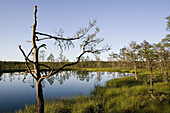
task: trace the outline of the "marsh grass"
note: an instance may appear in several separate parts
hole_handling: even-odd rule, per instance
[[[170,83],[165,83],[161,82],[161,77],[155,73],[154,72],[155,77],[158,77],[158,80],[156,80],[153,87],[155,90],[154,92],[155,98],[150,97],[150,93],[146,85],[141,81],[136,81],[134,77],[130,77],[122,78],[111,80],[106,83],[106,86],[97,86],[93,92],[92,91],[92,96],[80,96],[67,98],[63,98],[59,100],[57,99],[52,100],[54,101],[46,100],[45,103],[45,113],[170,113]],[[24,110],[25,111],[20,110],[15,112],[18,113],[32,113],[36,112],[36,105],[31,105],[27,106],[27,104]],[[141,72],[139,77],[146,77],[148,76],[148,72]]]

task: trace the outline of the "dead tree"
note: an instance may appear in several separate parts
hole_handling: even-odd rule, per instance
[[[77,64],[80,60],[80,59],[84,54],[89,53],[98,54],[104,51],[106,51],[110,49],[108,46],[104,46],[104,47],[100,49],[96,49],[96,45],[103,41],[103,39],[97,38],[95,38],[97,33],[99,32],[99,28],[97,27],[95,28],[95,32],[92,34],[87,35],[87,34],[91,28],[92,29],[95,25],[96,21],[90,22],[88,27],[82,28],[72,37],[70,38],[64,38],[63,35],[59,34],[57,35],[59,36],[53,36],[45,33],[39,32],[37,30],[37,6],[34,6],[34,23],[32,27],[32,40],[28,42],[32,42],[32,48],[28,54],[28,56],[21,47],[21,45],[19,45],[19,48],[25,58],[25,63],[28,70],[27,69],[26,73],[30,73],[33,78],[35,79],[36,83],[37,104],[38,105],[37,112],[40,113],[44,113],[44,101],[42,85],[41,83],[43,80],[44,79],[54,75],[61,71],[63,68]],[[39,57],[38,57],[40,49],[44,47],[45,48],[46,48],[46,44],[41,44],[39,47],[37,44],[38,41],[46,40],[50,40],[48,39],[54,39],[57,43],[57,44],[61,49],[64,48],[71,46],[75,46],[74,45],[72,41],[80,39],[83,40],[81,45],[82,51],[82,52],[77,58],[75,62],[73,62],[65,64],[57,69],[57,70],[52,69],[50,66],[43,64],[39,62]],[[41,71],[40,68],[42,67],[46,68],[51,71],[47,74],[43,75],[39,72]],[[32,53],[33,53],[34,59],[32,60],[29,58]],[[33,69],[31,69],[30,65],[27,64],[31,64],[33,65]],[[40,36],[41,36],[41,38],[37,37]]]

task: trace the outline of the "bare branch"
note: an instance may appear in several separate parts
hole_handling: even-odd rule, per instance
[[[78,37],[72,38],[63,38],[55,36],[49,35],[44,33],[36,32],[36,34],[40,35],[47,36],[47,37],[36,40],[37,41],[46,40],[44,39],[49,39],[62,40],[66,40],[64,41],[68,40],[66,41],[71,40],[75,40],[79,39],[85,35],[85,34],[82,35]]]
[[[20,44],[19,47],[19,48],[25,58],[26,58],[26,55],[24,51],[22,49]]]
[[[92,24],[90,21],[89,23],[89,27],[88,28],[84,27],[86,28],[80,28],[80,30],[76,33],[74,37],[70,38],[63,38],[63,36],[61,35],[59,35],[60,37],[50,35],[45,33],[39,32],[35,32],[35,34],[44,36],[48,36],[47,37],[39,39],[38,38],[34,40],[36,41],[39,41],[49,39],[61,40],[68,41],[76,40],[81,38],[86,35],[87,32],[95,25],[96,21],[97,20],[93,20]],[[35,16],[34,20],[36,24],[36,10],[34,14],[35,15],[34,18]],[[31,42],[33,41],[29,41],[27,42]]]
[[[85,53],[90,52],[92,51],[85,51],[77,57],[77,61],[72,63],[66,64],[61,67],[56,71],[52,74],[54,74],[57,73],[65,67],[70,66],[77,64],[80,60],[80,59]]]
[[[29,57],[32,52],[34,48],[32,48],[27,56],[27,59]]]
[[[49,77],[57,73],[63,69],[65,67],[77,64],[80,60],[80,59],[85,53],[90,52],[92,51],[86,51],[82,53],[77,59],[77,61],[72,63],[66,64],[61,67],[56,71],[53,71],[53,68],[47,76],[44,76],[42,77],[37,81],[40,82],[44,79]]]
[[[38,50],[42,47],[44,47],[46,50],[46,44],[44,44],[40,45],[37,49]]]
[[[21,45],[19,45],[19,48],[25,58],[25,60],[27,60],[32,63],[35,63],[28,58],[29,56],[32,52],[33,48],[32,48],[30,52],[26,57],[26,55],[22,48],[21,49]]]
[[[32,77],[36,79],[36,78],[32,72],[31,69],[28,64],[27,60],[29,60],[25,54],[26,53],[22,50],[21,45],[19,45],[19,49],[20,49],[22,53],[25,58],[25,62],[26,60],[25,64],[29,72],[32,76]],[[31,59],[30,61],[32,62]]]
[[[26,59],[26,63],[25,63],[27,68],[28,68],[29,73],[33,76],[32,77],[36,79],[37,81],[37,79],[32,72],[30,66],[29,68],[28,63]]]

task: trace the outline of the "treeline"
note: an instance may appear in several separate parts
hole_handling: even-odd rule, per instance
[[[99,61],[101,62],[95,61],[83,61],[79,62],[79,63],[75,65],[70,67],[71,68],[104,68],[111,67],[112,63],[113,62],[103,61]],[[21,62],[7,61],[0,61],[0,70],[16,69],[26,69],[25,62]],[[41,62],[41,64],[43,64],[47,65],[52,68],[56,69],[62,66],[67,63],[72,63],[70,62]],[[29,66],[32,68],[33,68],[30,64]],[[117,64],[116,62],[115,64]],[[44,67],[43,69],[45,69]]]
[[[21,62],[11,61],[0,61],[0,70],[14,69],[25,69],[26,67],[25,66],[25,62]]]
[[[131,70],[135,67],[133,67],[133,63],[132,61],[124,62],[120,60],[116,61],[82,61],[75,65],[68,68],[112,68],[123,69],[127,69]],[[4,61],[0,61],[0,70],[17,69],[26,69],[25,62]],[[56,69],[67,63],[71,63],[69,62],[42,62],[40,63],[45,64],[51,67]],[[136,61],[137,67],[137,68],[141,69],[145,69],[146,65],[147,64],[143,61],[144,62]],[[161,65],[157,64],[159,63],[153,62],[153,65],[154,69],[160,70],[159,66]],[[140,66],[142,63],[142,67]],[[30,64],[31,69],[32,68]],[[170,70],[170,67],[169,68]]]
[[[129,44],[129,46],[121,48],[119,54],[113,53],[108,56],[110,56],[109,59],[111,61],[113,61],[112,67],[116,66],[115,65],[114,61],[116,60],[117,62],[121,61],[124,68],[129,67],[133,67],[135,72],[135,76],[137,80],[137,68],[142,68],[151,71],[151,74],[153,69],[157,69],[162,73],[164,73],[165,81],[168,81],[168,69],[170,68],[168,64],[169,64],[170,59],[169,54],[170,41],[169,34],[167,37],[161,40],[161,42],[153,44],[151,44],[145,40],[142,43],[138,44],[134,41],[131,41]]]
[[[117,68],[124,69],[124,66],[122,61],[117,61],[119,62],[115,61],[114,62],[108,61],[83,61],[79,62],[79,63],[75,65],[70,67],[71,68]],[[12,61],[14,62],[8,61],[0,61],[0,70],[16,69],[26,69],[25,62],[16,62]],[[40,63],[45,64],[51,67],[56,69],[63,65],[67,63],[71,63],[69,62],[42,62]],[[126,67],[129,69],[133,69],[133,67]],[[34,67],[31,67],[31,64],[30,67],[32,68]]]

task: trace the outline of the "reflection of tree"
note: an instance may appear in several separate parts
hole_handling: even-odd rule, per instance
[[[25,83],[25,80],[27,76],[27,74],[25,74],[23,79],[22,82]]]
[[[19,76],[18,79],[19,81],[20,79],[20,75],[17,76]]]
[[[45,87],[46,82],[44,81],[42,81],[42,88],[46,88]]]
[[[13,74],[11,73],[9,73],[10,82],[12,82],[12,80]]]
[[[104,75],[104,72],[97,72],[97,81],[100,82],[101,80],[101,75]]]
[[[97,76],[95,81],[95,85],[98,86],[100,85],[101,77],[101,75],[104,75],[104,72],[97,72]]]
[[[65,84],[63,83],[71,77],[75,77],[79,80],[84,81],[85,79],[88,83],[90,79],[93,79],[94,74],[91,73],[93,72],[83,71],[62,71],[64,72],[57,73],[56,76],[52,76],[48,78],[46,78],[47,82],[49,82],[51,86],[53,84],[55,80],[59,81],[59,82],[60,85]],[[105,74],[103,73],[105,72],[98,72],[97,75],[97,81],[99,81],[100,83],[101,79],[101,75]],[[40,73],[45,76],[49,74],[49,72],[45,71]],[[45,84],[44,85],[45,87]]]
[[[20,81],[21,78],[21,75],[19,75],[15,73],[0,73],[0,82],[2,79],[5,83],[6,79],[9,79],[10,82],[13,82],[14,79],[14,81],[17,80]],[[27,74],[26,75],[24,75],[24,77],[22,77],[23,78],[22,81],[23,83],[25,83],[25,80],[27,76]],[[23,76],[23,75],[22,76]]]
[[[60,85],[64,84],[64,82],[72,77],[77,78],[77,80],[89,82],[95,75],[95,85],[100,85],[100,81],[102,80],[102,77],[100,76],[104,75],[104,72],[97,72],[93,73],[95,72],[81,71],[63,71],[61,72],[56,74],[56,76],[52,76],[48,78],[46,78],[46,80],[42,82],[42,87],[45,87],[46,83],[50,83],[48,84],[53,85],[54,81],[56,80],[58,81]],[[2,79],[5,83],[5,79],[9,78],[7,79],[9,79],[11,83],[14,80],[18,80],[18,81],[22,80],[22,82],[30,85],[30,87],[35,88],[35,81],[29,74],[21,75],[15,75],[12,73],[0,73],[0,81],[2,81]],[[133,74],[117,72],[107,72],[107,74],[110,78],[114,79],[117,78],[130,76],[134,76]],[[49,72],[48,71],[44,71],[40,73],[44,76],[45,76],[49,74]]]
[[[33,77],[32,84],[30,85],[33,89],[35,86],[35,82]]]
[[[93,78],[94,74],[93,76],[92,72],[84,71],[75,71],[74,74],[78,77],[76,78],[82,81],[87,80],[85,81],[89,82],[89,80]]]
[[[56,76],[56,80],[58,80],[61,86],[64,82],[64,81],[68,80],[72,75],[70,71],[62,71],[64,72],[57,73]]]
[[[1,82],[2,78],[3,73],[0,73],[0,80]]]
[[[82,81],[84,81],[88,75],[89,73],[90,72],[81,71],[77,71],[76,74],[78,79]]]
[[[4,76],[3,80],[5,83],[6,75],[4,74],[2,75]]]
[[[107,72],[108,75],[112,75],[112,77],[113,79],[118,78],[130,76],[134,75],[130,73],[120,72]]]
[[[126,77],[132,75],[132,74],[127,73],[123,72],[122,74],[122,72],[118,72],[117,77],[117,78]]]
[[[50,76],[52,77],[47,78],[47,80],[50,84],[51,86],[54,82],[54,76]]]
[[[112,72],[112,76],[114,80],[115,78],[116,72]]]
[[[31,84],[29,85],[33,88],[35,88],[35,84],[36,86],[35,81],[30,75],[26,74],[25,74],[21,76],[23,76],[22,82],[25,84]],[[45,83],[43,81],[42,83],[42,87],[45,87]],[[20,78],[21,80],[20,75],[16,75],[18,76],[18,80],[20,80]]]

